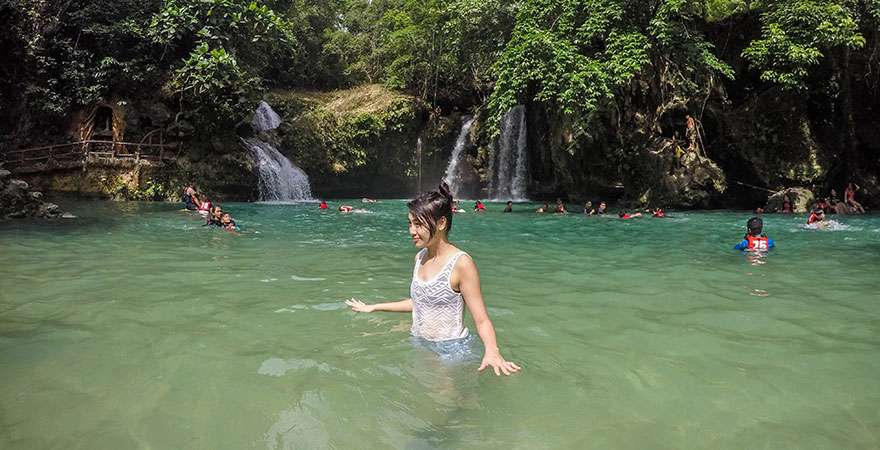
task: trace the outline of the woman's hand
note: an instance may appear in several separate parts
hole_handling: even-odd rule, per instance
[[[519,366],[512,362],[504,360],[500,353],[496,352],[491,353],[487,352],[485,353],[478,371],[481,371],[490,366],[494,369],[496,376],[500,376],[502,372],[506,375],[510,375],[516,373],[521,369]]]
[[[369,305],[355,298],[350,299],[345,301],[346,305],[350,306],[352,311],[356,312],[360,312],[369,313],[375,311],[374,305]]]

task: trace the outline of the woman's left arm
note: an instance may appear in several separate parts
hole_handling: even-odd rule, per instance
[[[465,254],[455,266],[459,276],[459,287],[468,309],[474,320],[479,335],[484,345],[484,355],[478,371],[481,371],[491,365],[497,376],[501,374],[510,375],[519,371],[520,367],[512,362],[504,360],[498,347],[494,327],[488,315],[486,307],[482,297],[479,275],[476,266],[471,258]]]

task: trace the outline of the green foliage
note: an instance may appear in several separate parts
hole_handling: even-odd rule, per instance
[[[712,52],[713,46],[691,23],[701,18],[704,12],[703,3],[681,0],[650,2],[631,0],[528,0],[520,3],[512,38],[495,65],[497,80],[489,105],[494,117],[499,118],[508,109],[518,103],[533,100],[550,105],[567,115],[588,115],[619,95],[622,89],[647,68],[672,67],[683,82],[669,82],[686,95],[700,90],[704,79],[716,72],[732,78],[732,70]]]
[[[780,0],[766,2],[761,17],[762,28],[760,39],[752,41],[742,54],[761,72],[761,79],[781,85],[786,88],[805,90],[809,87],[806,82],[812,68],[818,65],[833,50],[843,48],[855,49],[865,46],[865,39],[859,31],[858,2],[869,8],[877,8],[877,1],[860,2],[844,0]]]
[[[287,117],[293,119],[282,124],[286,148],[297,149],[297,162],[307,168],[330,172],[340,173],[372,163],[377,163],[375,159],[384,156],[375,152],[368,152],[368,148],[376,145],[376,139],[388,135],[405,135],[405,128],[413,123],[418,109],[415,98],[402,96],[379,86],[365,86],[351,90],[319,95],[314,97],[303,94],[284,95],[276,94],[268,99]]]
[[[0,69],[0,86],[14,97],[24,96],[22,103],[39,112],[61,114],[76,105],[87,104],[117,92],[126,92],[143,86],[155,72],[155,67],[146,57],[146,43],[132,23],[145,20],[157,6],[157,1],[113,0],[75,0],[67,2],[38,2],[23,0],[11,0],[0,7],[5,18],[0,37],[0,47],[4,48],[6,61]]]
[[[260,87],[260,76],[269,65],[273,55],[289,55],[296,51],[296,39],[293,32],[294,24],[265,5],[251,0],[167,0],[150,21],[146,31],[147,36],[155,43],[163,46],[164,50],[180,57],[168,84],[171,89],[193,103],[211,108],[214,116],[237,120],[247,115],[252,95]]]

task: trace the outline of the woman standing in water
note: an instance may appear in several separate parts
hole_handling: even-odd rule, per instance
[[[413,336],[438,344],[439,348],[456,346],[469,338],[469,331],[463,324],[464,304],[469,309],[485,349],[479,371],[491,366],[497,375],[510,375],[521,370],[518,365],[503,358],[497,344],[495,331],[482,298],[479,275],[475,264],[471,257],[449,242],[448,234],[452,226],[452,210],[453,200],[446,182],[440,184],[438,190],[423,193],[409,203],[408,224],[413,243],[420,250],[416,256],[411,287],[411,298],[397,302],[368,305],[359,300],[352,299],[345,302],[356,312],[390,311],[395,312],[412,312],[413,322],[411,329]]]

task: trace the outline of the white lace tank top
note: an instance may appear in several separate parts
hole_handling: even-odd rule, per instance
[[[468,329],[463,326],[463,310],[464,304],[462,295],[454,291],[451,286],[451,276],[457,260],[467,253],[459,251],[446,263],[438,274],[430,280],[424,281],[420,280],[418,275],[422,259],[428,249],[423,249],[416,256],[410,295],[413,302],[413,308],[412,312],[413,320],[411,331],[412,335],[431,341],[440,341],[468,337]]]

